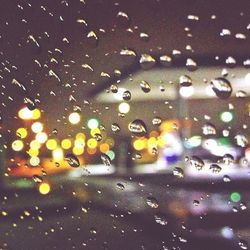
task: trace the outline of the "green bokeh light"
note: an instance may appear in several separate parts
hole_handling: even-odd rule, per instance
[[[234,193],[231,193],[230,198],[232,202],[239,202],[241,200],[241,196],[240,193],[236,192],[232,192]]]

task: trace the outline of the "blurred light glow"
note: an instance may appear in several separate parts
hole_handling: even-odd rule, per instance
[[[21,151],[22,150],[24,146],[23,141],[19,140],[14,140],[16,141],[13,141],[12,145],[12,149],[15,151]]]
[[[30,148],[35,149],[39,149],[41,147],[40,143],[36,140],[32,140],[30,143]]]
[[[71,124],[78,124],[80,122],[81,118],[79,114],[80,113],[74,112],[70,114],[68,118],[68,119]]]
[[[226,123],[231,122],[233,119],[233,113],[229,111],[224,111],[226,112],[222,112],[220,115],[221,122],[222,121]]]
[[[232,202],[236,202],[235,203],[240,201],[241,199],[241,195],[237,192],[233,192],[232,194],[231,192],[230,198]]]
[[[97,149],[96,151],[96,148],[87,148],[87,150],[88,154],[92,155],[96,153]]]
[[[23,139],[27,137],[28,134],[27,129],[23,128],[18,128],[20,129],[17,129],[16,133],[19,137]]]
[[[34,157],[39,155],[39,150],[38,149],[30,148],[27,153],[28,153],[30,157]]]
[[[41,144],[46,142],[48,137],[47,138],[47,134],[44,132],[41,132],[37,133],[36,137],[35,137],[38,142],[41,143]]]
[[[24,119],[22,120],[27,120],[32,119],[33,115],[32,111],[30,110],[26,107],[22,108],[21,110],[19,110],[18,114],[19,118]]]
[[[87,125],[89,129],[95,129],[99,127],[99,121],[95,118],[91,118],[90,120],[89,118]]]
[[[192,86],[188,86],[190,87],[180,87],[179,92],[182,97],[185,98],[191,97],[194,93],[194,87]]]
[[[53,150],[52,153],[53,160],[56,162],[58,162],[62,161],[64,157],[64,153],[62,149],[61,148],[57,148]]]
[[[75,155],[80,155],[84,153],[84,148],[83,147],[79,148],[81,147],[74,147],[73,150],[72,150]]]
[[[35,156],[32,156],[29,161],[32,166],[38,166],[40,164],[40,160],[39,157]]]
[[[133,142],[133,146],[135,149],[136,150],[140,151],[144,149],[147,145],[147,141],[142,139],[138,139]]]
[[[114,98],[119,101],[122,101],[123,99],[123,93],[127,90],[124,88],[118,88],[118,89],[117,93],[113,93]]]
[[[109,150],[106,154],[108,155],[112,162],[115,158],[115,152],[111,150]]]
[[[53,150],[57,148],[57,141],[54,139],[50,139],[46,142],[46,146],[49,150]]]
[[[119,112],[125,114],[129,112],[130,110],[130,105],[127,103],[123,102],[119,104],[118,108]]]
[[[93,137],[97,134],[101,134],[101,132],[99,128],[93,128],[95,129],[91,129],[90,133],[92,137],[93,135]]]
[[[34,133],[38,133],[42,131],[43,129],[43,124],[40,122],[34,122],[31,127],[31,129]]]
[[[77,133],[76,138],[77,139],[81,139],[85,140],[86,138],[86,137],[84,133]]]
[[[39,109],[36,109],[32,111],[32,118],[35,120],[40,118],[41,117],[41,113]]]
[[[186,141],[184,143],[187,148],[190,148],[197,147],[201,145],[202,140],[201,136],[193,136]]]
[[[110,148],[110,146],[106,143],[102,143],[99,147],[101,152],[104,153],[108,152]]]
[[[87,142],[87,146],[92,149],[96,148],[97,146],[97,141],[93,138],[89,139]]]
[[[61,143],[62,148],[65,149],[70,149],[72,145],[71,140],[69,139],[63,139]]]
[[[40,194],[44,195],[48,194],[51,190],[50,185],[47,183],[41,183],[39,186],[39,190]]]

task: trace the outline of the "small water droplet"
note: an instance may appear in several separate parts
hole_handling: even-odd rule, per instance
[[[159,117],[154,117],[152,120],[152,124],[158,126],[160,126],[162,122],[162,119]]]
[[[138,119],[134,120],[135,121],[130,122],[128,127],[130,132],[132,132],[134,135],[139,136],[145,136],[147,133],[147,129],[145,124],[142,120]]]
[[[241,249],[247,250],[248,249],[248,245],[247,241],[244,240],[240,240],[238,244],[239,245]]]
[[[158,208],[159,205],[157,199],[153,197],[147,197],[146,203],[148,203],[146,204],[152,208],[156,208],[154,209]]]
[[[196,62],[192,59],[191,58],[187,58],[186,65],[186,66],[189,71],[193,71],[197,70],[198,67]]]
[[[33,179],[35,183],[39,183],[43,182],[43,178],[41,176],[37,175],[33,175]]]
[[[142,54],[139,61],[142,69],[146,70],[150,69],[155,65],[156,61],[151,55],[147,54]]]
[[[212,80],[211,83],[212,89],[218,98],[219,97],[221,99],[226,99],[230,97],[232,92],[232,88],[230,83],[227,79],[220,77]]]
[[[204,135],[215,135],[216,133],[216,127],[211,123],[207,123],[203,125],[202,130]]]
[[[191,77],[190,77],[186,75],[181,75],[179,78],[179,84],[184,87],[188,87],[192,85],[192,81]]]
[[[120,190],[124,190],[125,188],[125,186],[121,183],[117,183],[116,187]]]
[[[209,168],[212,172],[213,173],[218,173],[223,169],[217,164],[211,164]]]
[[[173,175],[179,178],[183,178],[184,177],[184,173],[183,169],[179,167],[175,167],[173,170]]]
[[[154,216],[155,222],[163,226],[166,226],[168,223],[167,219],[164,215],[160,215],[158,214]]]
[[[204,167],[204,163],[203,160],[202,160],[197,156],[192,156],[190,160],[190,164],[191,166],[197,168],[195,169],[200,170]]]
[[[123,92],[122,96],[123,100],[128,101],[131,99],[131,92],[127,90]]]
[[[236,141],[236,144],[241,147],[246,147],[248,144],[248,140],[246,136],[242,134],[238,133],[240,134],[238,134],[234,137]]]
[[[150,87],[149,83],[143,80],[140,82],[140,86],[143,92],[146,93],[150,92],[151,91],[151,87]]]
[[[111,166],[111,160],[109,156],[105,154],[101,154],[101,159],[104,165],[109,166]]]
[[[234,157],[230,154],[225,154],[222,159],[222,162],[227,165],[231,165],[230,164],[234,163]]]
[[[68,153],[65,158],[65,159],[71,167],[72,167],[76,168],[80,166],[80,164],[79,160],[74,154]]]
[[[111,123],[111,130],[115,133],[121,132],[119,131],[121,130],[119,125],[117,123],[113,123],[112,125]]]

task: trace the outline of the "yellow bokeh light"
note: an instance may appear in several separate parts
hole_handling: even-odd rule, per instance
[[[67,149],[71,148],[72,144],[70,139],[63,139],[61,143],[61,145],[63,149]]]
[[[34,133],[38,133],[42,131],[43,129],[43,124],[40,122],[34,122],[31,127],[31,128]]]
[[[93,138],[89,139],[87,142],[87,146],[92,149],[96,148],[97,146],[97,141]]]
[[[148,140],[148,147],[152,147],[150,148],[154,147],[157,147],[158,143],[157,144],[157,139],[154,137],[150,137]]]
[[[91,129],[90,133],[92,137],[93,136],[94,138],[95,134],[101,134],[101,132],[99,128],[93,128],[95,129]]]
[[[83,139],[78,138],[78,139],[75,140],[74,145],[75,147],[80,148],[84,148],[85,144],[85,140]]]
[[[159,136],[157,139],[158,146],[163,147],[165,146],[165,141],[163,137],[164,136]]]
[[[39,149],[41,146],[39,142],[35,140],[32,140],[30,143],[30,148],[35,149]]]
[[[23,141],[19,140],[14,140],[16,141],[13,141],[12,145],[12,149],[15,151],[21,151],[22,150],[24,146]]]
[[[68,118],[68,119],[71,124],[78,124],[79,123],[81,118],[79,114],[80,113],[74,112],[70,114]]]
[[[22,120],[27,120],[32,119],[32,115],[33,115],[32,111],[30,110],[26,107],[22,108],[21,110],[19,110],[18,114],[19,118],[24,119]]]
[[[62,149],[60,148],[56,148],[56,149],[52,151],[52,155],[53,159],[55,162],[59,162],[63,160],[64,156],[64,153]]]
[[[34,157],[39,155],[39,150],[37,149],[30,148],[27,153],[28,153],[30,157]]]
[[[99,146],[101,152],[104,153],[108,152],[110,150],[110,146],[106,143],[104,143]]]
[[[19,137],[23,139],[24,138],[26,138],[28,134],[27,129],[23,128],[18,128],[20,129],[17,129],[16,133]]]
[[[73,150],[72,150],[75,155],[80,155],[84,153],[84,148],[74,147]]]
[[[46,142],[46,146],[49,150],[53,150],[57,148],[57,141],[54,139],[50,139]]]
[[[84,133],[78,133],[75,138],[77,139],[81,139],[85,140],[86,138],[86,137]]]
[[[47,137],[48,138],[46,133],[45,132],[41,132],[37,134],[35,138],[36,138],[36,140],[40,143],[45,143],[47,141]]]
[[[32,118],[35,119],[35,120],[40,118],[41,117],[41,113],[39,109],[36,109],[32,111]]]
[[[48,194],[51,190],[50,185],[47,183],[41,183],[39,186],[39,192],[43,195],[44,195]]]
[[[139,151],[144,149],[146,146],[146,142],[147,144],[146,140],[140,139],[138,139],[133,142],[133,147],[137,150]]]

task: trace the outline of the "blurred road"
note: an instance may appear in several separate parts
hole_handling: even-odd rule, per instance
[[[34,190],[10,192],[6,195],[2,195],[0,238],[1,249],[19,249],[23,250],[36,249],[136,249],[222,249],[241,249],[240,240],[236,232],[240,230],[244,233],[246,239],[248,235],[248,219],[250,215],[248,209],[248,203],[249,192],[241,192],[239,187],[229,184],[226,190],[217,191],[209,190],[211,185],[195,186],[191,183],[189,189],[184,181],[183,186],[171,176],[161,175],[152,177],[144,176],[134,178],[81,176],[82,177],[72,177],[67,174],[59,176],[49,177],[49,181],[52,186],[52,192],[44,197]],[[241,201],[237,202],[230,201],[230,196],[233,191],[241,193]],[[53,190],[53,186],[58,188]]]

